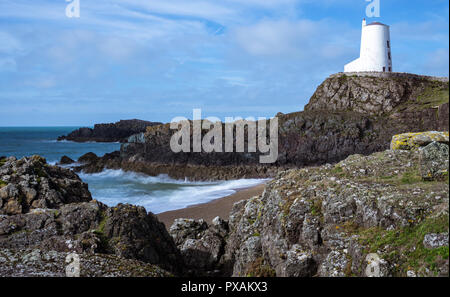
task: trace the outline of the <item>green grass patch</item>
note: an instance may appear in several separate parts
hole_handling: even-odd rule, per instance
[[[2,180],[0,180],[0,188],[1,188],[5,187],[8,183]]]
[[[418,96],[417,101],[422,104],[424,108],[436,106],[449,102],[449,87],[448,83],[445,88],[440,82],[437,82],[432,85],[427,87],[424,92],[420,95]]]
[[[423,245],[424,235],[431,233],[441,233],[448,232],[449,224],[449,219],[448,215],[444,215],[437,218],[429,218],[414,226],[387,231],[377,227],[366,229],[358,232],[360,244],[365,246],[365,253],[375,253],[380,250],[386,250],[383,256],[385,260],[391,263],[395,263],[398,265],[395,272],[395,276],[405,276],[408,270],[420,271],[426,268],[437,274],[437,268],[440,262],[449,258],[449,247],[446,246],[435,249],[426,249]]]

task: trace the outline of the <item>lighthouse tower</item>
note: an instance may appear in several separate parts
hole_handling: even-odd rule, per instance
[[[344,72],[368,72],[372,71],[381,72],[392,72],[392,60],[391,51],[390,30],[389,26],[378,22],[374,22],[370,24],[366,24],[365,18],[362,23],[362,32],[360,53],[360,57],[348,64],[344,68]]]

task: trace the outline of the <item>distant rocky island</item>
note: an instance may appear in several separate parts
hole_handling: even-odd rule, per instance
[[[0,276],[63,276],[65,272],[65,257],[72,252],[80,253],[83,263],[82,276],[285,276],[293,277],[390,276],[448,276],[449,188],[449,104],[449,79],[394,73],[340,74],[329,76],[318,88],[303,111],[289,114],[279,114],[279,160],[273,165],[260,165],[256,154],[246,152],[237,154],[173,153],[168,144],[173,133],[168,124],[148,125],[141,131],[129,135],[119,151],[101,156],[89,153],[81,157],[75,171],[98,172],[108,168],[141,172],[151,175],[166,173],[173,177],[197,180],[254,177],[272,177],[262,194],[236,203],[227,218],[216,218],[210,222],[180,218],[167,227],[144,208],[125,204],[109,207],[92,199],[88,188],[73,170],[50,165],[42,157],[34,156],[21,159],[0,157]]]
[[[145,131],[148,126],[160,125],[162,123],[156,122],[152,122],[134,119],[130,120],[122,120],[118,122],[114,123],[102,124],[95,124],[93,128],[84,127],[76,130],[65,136],[58,137],[58,141],[66,140],[78,142],[123,142],[130,136],[134,134],[140,133]]]

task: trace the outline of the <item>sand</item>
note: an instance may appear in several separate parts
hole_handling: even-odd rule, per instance
[[[237,190],[237,192],[231,195],[205,203],[195,205],[182,209],[164,212],[156,215],[160,221],[164,223],[167,229],[169,229],[175,219],[180,218],[196,219],[197,220],[201,218],[205,220],[209,224],[217,215],[223,219],[228,220],[229,214],[232,209],[234,203],[243,200],[262,194],[265,184],[261,184],[254,187]]]

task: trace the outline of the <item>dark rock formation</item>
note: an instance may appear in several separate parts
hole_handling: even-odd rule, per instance
[[[125,259],[131,259],[157,265],[179,275],[184,266],[173,240],[164,227],[152,213],[147,213],[143,207],[120,204],[112,208],[92,199],[87,187],[72,170],[48,165],[41,156],[20,159],[10,158],[2,160],[0,171],[0,248],[9,253],[27,254],[21,250],[37,250],[47,255],[51,251],[63,253],[74,252],[85,255],[90,254],[102,254],[115,255],[107,261],[112,261],[118,257]],[[114,271],[114,264],[110,270],[119,275],[140,274],[131,270]],[[144,269],[151,275],[150,266],[143,263],[135,266]],[[98,275],[109,275],[109,271],[102,271]],[[119,263],[134,263],[120,259]],[[12,264],[5,260],[5,268]],[[97,265],[95,256],[91,265]],[[88,270],[86,274],[91,275],[94,270]],[[2,257],[0,251],[0,263]]]
[[[62,156],[59,162],[60,165],[65,165],[72,164],[76,161],[73,160],[69,157],[64,155],[63,158]]]
[[[170,129],[169,124],[148,127],[145,133],[134,135],[128,139],[128,143],[122,144],[120,154],[116,153],[115,157],[102,158],[83,167],[88,172],[96,172],[108,168],[121,168],[153,175],[165,173],[175,178],[210,179],[224,179],[250,177],[274,176],[278,169],[316,165],[338,162],[353,154],[367,154],[388,149],[393,135],[406,132],[437,131],[449,131],[448,80],[407,74],[395,74],[381,77],[377,74],[369,74],[362,76],[349,76],[338,74],[330,77],[321,84],[303,112],[277,115],[279,122],[279,157],[275,164],[259,165],[259,153],[173,153],[170,148],[170,140],[175,131]]]
[[[98,160],[99,158],[95,153],[89,152],[85,154],[78,158],[78,162],[81,163],[92,163]]]
[[[151,122],[134,119],[132,120],[122,120],[118,122],[114,123],[104,124],[95,124],[93,129],[84,127],[76,130],[72,132],[66,136],[62,136],[58,137],[58,140],[67,140],[79,142],[95,141],[96,142],[123,142],[130,136],[137,133],[144,132],[147,126],[152,126],[162,124],[158,122]]]

